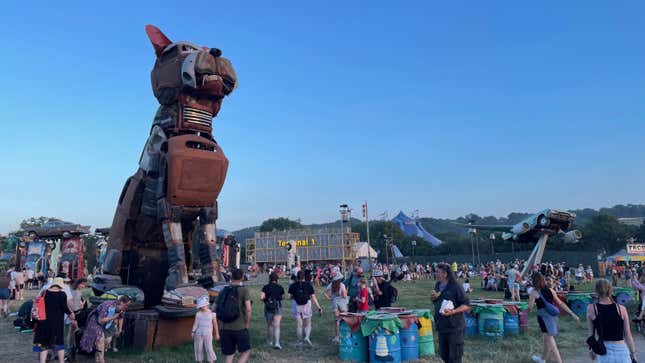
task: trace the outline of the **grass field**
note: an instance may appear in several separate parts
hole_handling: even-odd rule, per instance
[[[259,299],[260,286],[250,286],[253,308],[251,332],[252,342],[251,362],[338,362],[338,347],[330,342],[334,334],[334,324],[328,302],[324,297],[321,290],[317,288],[317,295],[325,311],[322,317],[314,316],[312,337],[313,347],[296,345],[295,322],[287,310],[282,322],[281,341],[283,349],[278,352],[266,344],[266,327],[263,315],[263,306]],[[512,363],[531,362],[530,356],[535,353],[541,353],[542,337],[533,312],[529,321],[529,330],[526,334],[494,341],[483,337],[466,337],[465,354],[464,362],[487,362]],[[194,358],[192,344],[187,344],[182,346],[163,348],[148,352],[138,352],[122,350],[117,353],[107,353],[108,361],[133,363],[138,362],[192,362]],[[586,328],[583,322],[578,326],[569,316],[560,319],[558,342],[564,361],[586,362]],[[0,319],[0,352],[9,351],[9,355],[3,355],[7,362],[20,362],[31,361],[31,335],[17,333],[10,326],[9,319]],[[433,308],[428,295],[434,284],[434,280],[420,281],[395,284],[399,292],[398,306],[409,308]],[[475,290],[470,297],[503,298],[503,292],[488,292],[479,288],[480,280],[471,278],[471,283]],[[576,285],[576,291],[591,291],[591,284]],[[426,358],[419,362],[440,362],[439,358]],[[222,358],[217,345],[216,352],[221,363]],[[287,280],[280,281],[286,288]],[[13,310],[17,310],[18,304],[14,303]],[[27,298],[34,294],[31,290]],[[83,362],[91,360],[79,360]]]
[[[317,290],[317,295],[325,311],[322,317],[314,316],[312,337],[313,347],[296,345],[295,320],[286,312],[282,321],[281,340],[283,349],[279,352],[266,345],[266,331],[262,305],[259,299],[260,286],[251,286],[253,309],[251,333],[253,350],[251,358],[251,362],[338,362],[338,347],[330,343],[334,334],[333,321],[328,302],[323,295],[321,290]],[[530,316],[529,333],[515,337],[493,340],[481,337],[466,337],[465,362],[506,362],[510,363],[529,362],[531,354],[542,352],[542,337],[533,312]],[[413,282],[397,283],[395,285],[399,291],[399,302],[395,305],[408,308],[433,308],[428,295],[434,284],[431,279]],[[122,353],[118,353],[119,360],[134,362],[189,362],[193,360],[192,346],[188,345],[180,347],[166,348],[151,352],[127,353],[127,357]],[[560,335],[557,340],[563,357],[577,355],[586,338],[586,329],[584,324],[578,325],[569,317],[565,317],[560,320]],[[471,294],[472,298],[479,297],[502,298],[504,292],[490,292],[479,289],[480,280],[474,279],[470,281],[476,290]],[[591,285],[576,286],[578,291],[591,291]],[[438,358],[421,359],[420,362],[440,362]],[[280,281],[286,286],[287,281]],[[118,355],[112,355],[115,359]]]

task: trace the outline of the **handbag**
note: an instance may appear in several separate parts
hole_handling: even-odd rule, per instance
[[[43,321],[47,319],[45,305],[45,298],[46,290],[34,299],[31,312],[33,319],[39,321]]]
[[[599,320],[599,313],[597,308],[597,304],[594,304],[594,309],[596,313],[596,319],[594,322],[594,330],[591,336],[588,337],[586,341],[589,347],[596,355],[600,355],[602,356],[606,355],[607,351],[603,341],[601,337],[602,335],[602,324],[596,324]],[[598,333],[598,339],[595,338],[595,334],[596,330]]]
[[[543,296],[540,290],[541,289],[537,289],[539,296],[542,300],[545,306],[545,309],[549,315],[553,316],[557,316],[561,313],[560,312],[559,308],[547,301]]]

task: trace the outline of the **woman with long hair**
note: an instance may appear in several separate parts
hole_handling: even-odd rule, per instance
[[[532,277],[532,288],[529,299],[529,311],[532,311],[533,307],[537,305],[538,311],[537,318],[541,330],[543,334],[543,353],[542,357],[535,355],[531,356],[533,361],[539,363],[544,363],[550,359],[559,363],[563,363],[555,340],[558,333],[558,315],[551,315],[547,309],[547,304],[551,304],[568,313],[576,322],[580,321],[579,317],[563,302],[559,300],[555,291],[547,285],[545,277],[539,272],[535,272]]]
[[[633,338],[631,332],[628,312],[625,307],[614,302],[611,297],[612,296],[613,288],[608,280],[604,279],[599,279],[596,283],[595,290],[598,295],[598,303],[587,305],[587,324],[590,336],[595,336],[594,329],[598,334],[598,339],[603,341],[607,352],[603,355],[596,355],[591,351],[592,359],[597,358],[598,363],[632,363],[632,358],[635,354],[635,347]]]
[[[340,342],[340,335],[339,331],[340,319],[340,313],[344,313],[348,311],[348,301],[347,299],[348,293],[346,288],[342,281],[344,277],[341,273],[336,273],[333,278],[333,281],[327,287],[324,292],[324,295],[329,299],[331,299],[331,308],[336,323],[335,326],[335,336],[332,343],[339,344]]]

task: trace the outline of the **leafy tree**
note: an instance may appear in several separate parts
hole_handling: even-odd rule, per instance
[[[25,229],[29,227],[36,227],[41,226],[49,220],[52,219],[56,219],[52,217],[39,216],[41,217],[31,217],[27,219],[25,219],[20,223],[20,227],[21,229]]]
[[[293,229],[299,229],[303,228],[302,224],[296,221],[288,219],[289,218],[280,217],[278,218],[274,218],[266,220],[261,224],[260,229],[261,232],[269,232],[275,230],[280,230],[278,231]]]
[[[626,225],[619,222],[616,217],[601,214],[592,218],[590,222],[582,228],[583,239],[582,243],[586,250],[599,251],[603,250],[607,253],[613,253],[620,249],[625,247],[627,237],[632,236],[635,228]]]

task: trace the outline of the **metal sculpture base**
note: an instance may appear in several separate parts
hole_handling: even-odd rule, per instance
[[[533,250],[526,262],[524,267],[521,273],[521,277],[524,278],[528,275],[528,273],[532,268],[534,266],[540,264],[542,259],[547,242],[549,235],[547,234],[542,234],[540,237]]]

